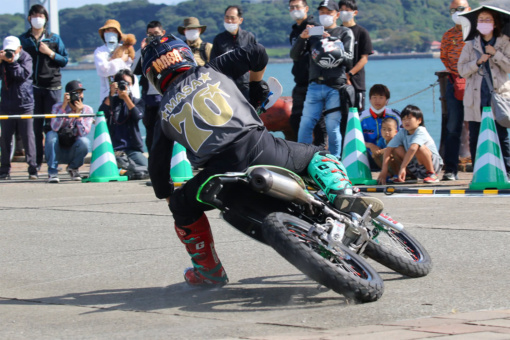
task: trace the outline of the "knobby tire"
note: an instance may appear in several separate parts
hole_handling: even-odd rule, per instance
[[[322,285],[350,299],[354,299],[360,302],[370,302],[378,300],[383,294],[384,286],[383,281],[377,272],[361,257],[346,247],[341,245],[342,256],[337,256],[327,250],[317,235],[306,235],[312,225],[294,216],[283,213],[272,213],[266,217],[262,230],[267,243],[289,262],[306,275]]]
[[[382,226],[383,230],[379,229],[377,237],[369,242],[365,250],[364,254],[379,263],[403,275],[414,278],[421,277],[428,275],[432,268],[432,261],[429,254],[421,244],[405,229],[399,232],[387,227]]]

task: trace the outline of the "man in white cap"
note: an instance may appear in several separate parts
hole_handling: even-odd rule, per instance
[[[7,36],[3,42],[3,50],[0,51],[0,79],[2,79],[0,111],[2,115],[33,115],[34,105],[32,82],[33,62],[29,54],[23,51],[19,39],[14,36]],[[10,157],[12,145],[11,144],[12,138],[17,128],[20,132],[25,149],[26,159],[28,165],[29,179],[38,179],[37,170],[35,144],[33,125],[33,119],[8,119],[0,121],[1,131],[0,146],[2,151],[1,155],[0,180],[6,180],[10,179]]]

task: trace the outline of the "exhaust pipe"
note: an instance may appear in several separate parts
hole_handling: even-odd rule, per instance
[[[269,170],[264,168],[255,168],[250,174],[249,184],[253,190],[280,199],[301,204],[310,204],[312,197],[293,179]]]

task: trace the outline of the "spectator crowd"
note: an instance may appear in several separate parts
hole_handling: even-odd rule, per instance
[[[374,84],[368,91],[368,107],[366,103],[365,67],[373,51],[369,32],[355,21],[359,13],[356,0],[322,1],[317,8],[311,8],[306,0],[289,0],[289,15],[295,22],[289,30],[290,54],[293,61],[292,73],[295,83],[292,93],[293,104],[289,122],[294,134],[294,141],[326,147],[330,153],[338,158],[342,157],[342,140],[345,135],[349,107],[358,109],[371,171],[380,171],[378,179],[379,184],[404,182],[412,178],[422,178],[426,184],[439,182],[438,173],[443,169],[443,181],[457,180],[461,132],[465,129],[469,132],[471,157],[474,164],[481,117],[481,107],[491,106],[490,98],[491,90],[505,85],[510,71],[510,38],[502,34],[499,13],[491,9],[482,9],[479,13],[474,38],[464,42],[459,14],[472,10],[466,0],[452,0],[449,10],[454,26],[444,34],[441,45],[441,59],[448,73],[446,92],[447,118],[444,162],[425,127],[424,113],[415,105],[408,105],[401,111],[388,107],[391,92],[385,84]],[[155,19],[146,25],[146,35],[137,48],[134,36],[123,33],[120,22],[110,18],[97,31],[103,42],[93,53],[100,89],[100,111],[104,112],[118,164],[126,166],[130,180],[148,178],[148,161],[143,151],[144,145],[139,126],[140,120],[146,128],[145,146],[150,158],[154,136],[158,128],[159,107],[163,97],[143,75],[141,50],[154,39],[160,39],[168,33],[163,24]],[[68,62],[68,53],[61,38],[47,29],[49,18],[47,10],[37,3],[30,8],[27,19],[31,28],[18,37],[5,36],[0,54],[0,77],[2,81],[0,111],[1,115],[66,114],[91,114],[95,110],[85,103],[85,89],[79,80],[68,81],[62,92],[61,71]],[[38,179],[44,155],[48,166],[48,183],[59,183],[59,164],[67,164],[66,170],[72,180],[81,180],[79,170],[90,147],[87,137],[93,123],[92,117],[71,118],[64,116],[60,118],[1,119],[1,156],[0,179],[10,180],[11,141],[15,133],[21,135],[30,179]],[[217,34],[212,43],[201,40],[201,36],[207,28],[197,17],[187,17],[176,29],[193,53],[199,67],[221,55],[257,42],[254,34],[243,29],[243,10],[239,5],[226,7],[224,14],[224,31]],[[507,172],[510,173],[510,143],[507,129],[495,123]],[[250,100],[250,77],[248,72],[233,80],[244,97]]]

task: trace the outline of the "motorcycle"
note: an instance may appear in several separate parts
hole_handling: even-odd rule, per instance
[[[286,169],[273,166],[252,166],[245,172],[228,173],[212,176],[203,184],[197,195],[197,199],[220,210],[223,219],[237,229],[256,240],[270,246],[289,262],[314,281],[348,298],[363,302],[377,301],[382,295],[384,288],[383,280],[378,273],[364,258],[368,257],[397,272],[410,277],[421,277],[427,275],[432,267],[431,258],[423,246],[398,222],[383,214],[371,219],[369,206],[363,215],[341,212],[330,203],[323,191],[312,182],[306,184],[300,176]]]

